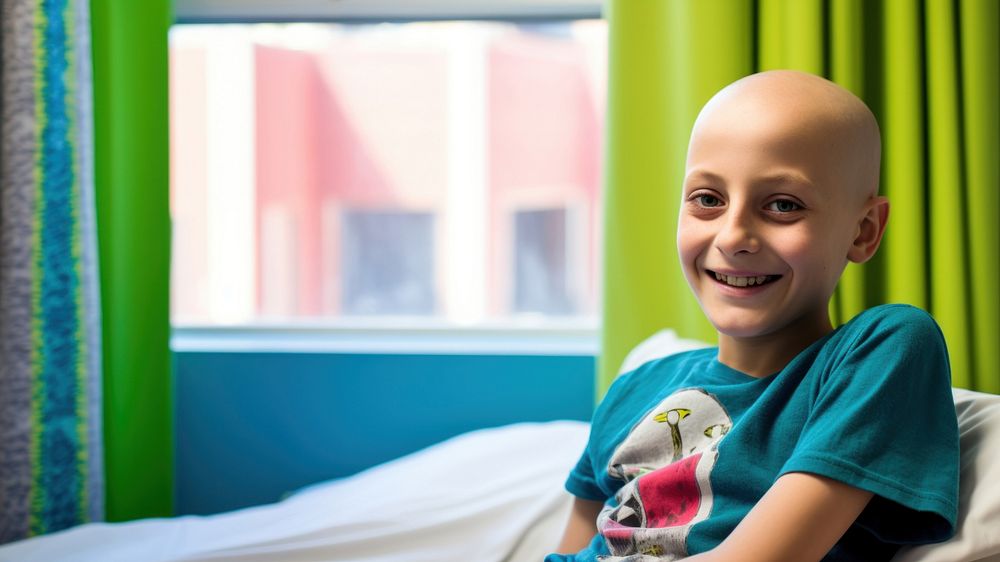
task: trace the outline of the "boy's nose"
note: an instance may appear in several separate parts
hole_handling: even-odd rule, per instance
[[[760,243],[752,224],[752,220],[747,213],[734,208],[725,218],[717,235],[715,242],[718,249],[727,256],[734,256],[740,253],[756,253],[760,248]]]

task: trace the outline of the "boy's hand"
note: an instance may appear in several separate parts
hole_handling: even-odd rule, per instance
[[[561,553],[576,553],[588,546],[590,542],[597,533],[596,520],[600,511],[603,506],[603,502],[575,498],[568,523],[561,542],[556,552]]]
[[[725,541],[711,551],[685,559],[700,562],[794,562],[818,561],[823,558],[857,518],[870,500],[873,494],[832,479],[809,473],[789,473],[780,477]]]

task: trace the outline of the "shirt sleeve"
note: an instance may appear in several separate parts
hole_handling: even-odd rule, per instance
[[[597,484],[590,453],[591,449],[589,441],[588,444],[574,468],[569,474],[565,483],[566,490],[575,496],[584,499],[605,502],[607,498]]]
[[[780,473],[807,472],[829,477],[876,494],[856,522],[883,541],[902,544],[944,541],[954,534],[957,512],[959,452],[957,422],[951,390],[950,370],[944,339],[936,323],[928,314],[916,308],[902,305],[887,307],[859,329],[854,338],[844,342],[847,347],[814,387],[813,401],[800,439]]]
[[[576,497],[596,501],[605,502],[610,496],[599,484],[599,476],[600,472],[597,459],[602,446],[609,446],[609,434],[618,430],[617,426],[611,427],[608,421],[609,413],[618,409],[620,404],[628,395],[627,389],[634,372],[630,372],[617,377],[613,382],[604,398],[593,414],[588,442],[576,465],[569,474],[565,483],[566,490]]]

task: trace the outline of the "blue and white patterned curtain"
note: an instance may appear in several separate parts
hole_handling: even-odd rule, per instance
[[[101,377],[97,253],[93,194],[89,0],[0,0],[0,108],[3,124],[0,130],[0,543],[49,532],[104,518],[103,455],[101,432]]]

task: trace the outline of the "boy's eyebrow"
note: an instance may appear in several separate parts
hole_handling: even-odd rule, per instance
[[[754,183],[796,183],[808,186],[813,186],[813,182],[799,172],[792,170],[777,170],[757,179]],[[696,177],[701,176],[713,181],[725,183],[725,181],[722,177],[709,171],[696,168],[689,173],[685,179],[685,183]]]
[[[796,171],[790,170],[781,170],[763,177],[759,181],[762,183],[796,183],[807,186],[813,186],[813,182],[804,175]]]

